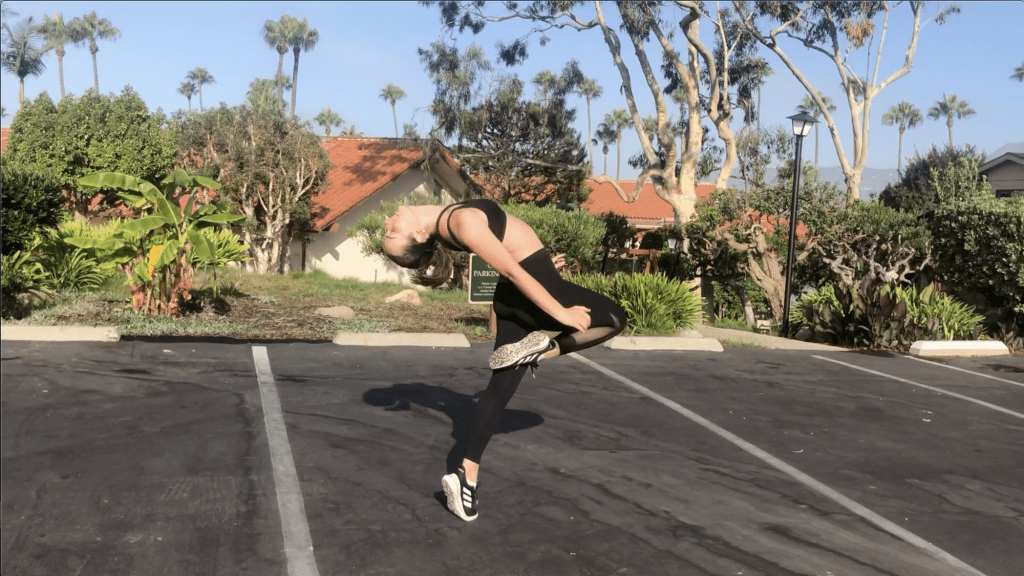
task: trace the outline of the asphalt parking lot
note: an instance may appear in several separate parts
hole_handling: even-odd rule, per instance
[[[466,524],[445,510],[439,478],[460,458],[459,444],[477,393],[487,379],[488,344],[461,349],[346,347],[331,344],[124,340],[110,343],[5,342],[2,349],[2,574],[7,575],[418,575],[451,574],[522,575],[1023,576],[1024,558],[1024,356],[932,362],[891,354],[726,348],[725,352],[592,350],[544,364],[522,383],[483,459],[478,521]]]

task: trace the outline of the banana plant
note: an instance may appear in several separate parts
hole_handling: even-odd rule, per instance
[[[232,213],[214,204],[195,205],[196,192],[204,189],[219,190],[222,186],[214,180],[177,169],[168,175],[157,185],[131,175],[107,172],[93,174],[79,179],[78,184],[83,191],[116,190],[125,206],[142,216],[122,221],[113,235],[103,239],[80,237],[68,238],[67,242],[81,248],[92,248],[105,254],[107,263],[123,271],[131,289],[133,309],[151,314],[178,315],[182,301],[190,297],[194,261],[204,263],[217,261],[216,246],[201,232],[204,228],[234,224],[246,219],[243,215]],[[184,208],[177,199],[178,192],[190,193]]]

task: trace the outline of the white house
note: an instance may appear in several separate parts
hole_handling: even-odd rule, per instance
[[[992,189],[997,197],[1024,196],[1024,153],[1018,152],[1008,152],[979,166],[979,173],[987,178]]]
[[[421,148],[421,143],[389,138],[333,137],[322,143],[332,163],[324,190],[314,198],[314,206],[326,212],[316,220],[316,232],[306,247],[297,241],[291,245],[292,270],[321,270],[334,278],[352,278],[368,282],[410,283],[408,271],[378,256],[367,256],[362,253],[360,239],[349,237],[346,231],[364,216],[378,209],[382,201],[395,201],[410,195],[438,196],[444,204],[469,198],[470,187],[453,159],[440,144]]]

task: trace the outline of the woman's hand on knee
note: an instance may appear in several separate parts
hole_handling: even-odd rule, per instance
[[[587,330],[590,326],[591,322],[590,309],[583,306],[572,306],[574,307],[564,309],[564,313],[557,320],[563,324],[580,332]]]

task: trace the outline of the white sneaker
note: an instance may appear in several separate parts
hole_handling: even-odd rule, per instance
[[[544,331],[536,331],[529,334],[520,341],[504,345],[495,350],[490,358],[489,365],[492,370],[523,365],[535,365],[544,354],[553,349],[554,344]]]
[[[475,520],[478,516],[477,507],[478,501],[476,487],[471,487],[466,480],[464,470],[460,467],[456,473],[445,475],[442,480],[443,488],[447,498],[447,506],[450,511],[465,521]]]

